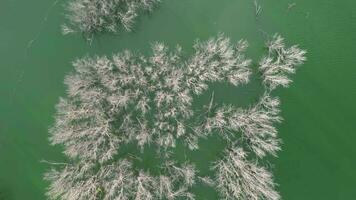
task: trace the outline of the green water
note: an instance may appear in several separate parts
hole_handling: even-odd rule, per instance
[[[106,35],[97,38],[91,45],[87,44],[81,36],[61,36],[60,26],[63,22],[63,0],[56,4],[51,0],[0,0],[0,200],[38,200],[45,199],[44,193],[47,183],[42,180],[42,176],[48,167],[45,163],[40,163],[41,159],[59,161],[63,159],[60,147],[53,147],[48,144],[48,128],[53,122],[54,107],[59,97],[65,95],[64,76],[72,70],[71,61],[78,57],[95,54],[104,55],[127,49],[148,53],[152,41],[163,41],[171,47],[179,43],[187,53],[192,52],[192,45],[196,38],[205,39],[222,31],[234,41],[244,38],[251,43],[247,55],[252,58],[258,59],[263,51],[263,38],[260,29],[270,34],[281,33],[290,44],[298,43],[303,48],[308,50],[308,61],[298,71],[290,88],[276,91],[282,101],[282,115],[285,120],[278,128],[284,143],[278,159],[271,160],[281,196],[287,200],[356,200],[356,121],[356,65],[356,0],[260,0],[263,10],[258,20],[255,19],[252,0],[166,0],[152,15],[141,17],[133,33],[122,33],[118,36]],[[221,86],[213,86],[221,101],[245,104],[254,99],[259,90],[253,87],[237,88],[228,88]],[[200,156],[193,152],[192,156],[202,160],[211,159],[209,148],[218,149],[222,142],[214,140],[203,141]],[[201,188],[196,190],[199,199],[214,199],[218,198],[208,189]],[[296,6],[288,11],[288,4],[296,1]]]

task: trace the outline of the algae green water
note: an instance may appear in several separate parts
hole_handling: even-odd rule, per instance
[[[262,12],[256,21],[253,0],[166,0],[153,14],[139,18],[134,32],[100,36],[90,45],[79,35],[71,36],[62,36],[59,30],[64,18],[63,5],[64,1],[39,0],[35,1],[17,0],[0,0],[0,200],[37,200],[46,199],[44,194],[48,183],[43,180],[43,173],[50,167],[40,160],[60,161],[64,159],[60,147],[49,146],[48,138],[48,128],[53,123],[54,107],[59,97],[65,95],[64,76],[72,70],[71,61],[78,57],[97,54],[101,55],[110,54],[125,49],[149,53],[150,43],[154,41],[163,41],[172,47],[179,43],[188,54],[195,39],[199,38],[203,40],[222,32],[236,41],[242,38],[247,39],[251,45],[246,55],[256,60],[263,54],[263,32],[270,34],[277,32],[284,36],[288,44],[298,44],[303,48],[308,50],[308,60],[293,77],[294,82],[289,89],[279,89],[275,94],[281,97],[284,122],[278,126],[280,137],[284,140],[283,147],[277,159],[270,160],[283,200],[349,200],[356,199],[356,106],[355,102],[356,98],[356,1],[348,0],[261,0]],[[253,100],[259,92],[257,80],[253,80],[252,87],[234,88],[219,86],[214,86],[215,95],[219,97],[220,101],[245,105]],[[211,152],[220,147],[222,142],[211,140],[203,142],[200,154],[193,153],[202,169]],[[217,199],[216,194],[205,188],[196,189],[197,199]],[[295,3],[294,7],[287,9],[291,3]]]

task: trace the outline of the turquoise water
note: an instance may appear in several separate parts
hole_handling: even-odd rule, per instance
[[[277,159],[271,160],[282,197],[287,200],[351,200],[356,198],[356,161],[355,157],[356,125],[356,84],[355,56],[356,50],[356,1],[348,0],[261,0],[262,14],[256,19],[252,0],[166,0],[153,14],[140,17],[134,32],[99,36],[90,46],[80,35],[70,36],[61,36],[60,25],[64,22],[63,1],[50,1],[0,0],[0,200],[38,200],[45,199],[44,193],[47,183],[41,179],[48,166],[40,160],[60,161],[64,159],[60,147],[53,147],[48,144],[48,128],[53,122],[54,107],[59,97],[65,95],[64,76],[72,70],[71,61],[78,57],[96,54],[102,55],[109,54],[125,49],[149,53],[151,43],[155,41],[163,41],[169,46],[181,45],[188,55],[192,50],[191,46],[198,37],[203,40],[222,32],[236,41],[242,38],[247,39],[251,45],[246,55],[257,60],[263,53],[263,38],[260,29],[272,35],[277,32],[283,35],[289,44],[297,43],[303,48],[308,50],[308,61],[298,71],[290,88],[277,90],[276,95],[281,96],[284,122],[277,127],[284,142],[283,149]],[[259,91],[257,82],[253,82],[257,87],[229,88],[218,86],[213,86],[222,102],[245,104],[253,100]],[[198,199],[216,199],[213,193],[203,188],[197,191]],[[219,141],[209,140],[202,145],[219,148]],[[209,159],[211,152],[202,147],[203,159]],[[293,2],[297,4],[288,11],[288,4]],[[201,156],[193,154],[196,158]]]

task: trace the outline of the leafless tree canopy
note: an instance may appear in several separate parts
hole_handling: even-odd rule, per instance
[[[89,36],[97,32],[111,32],[116,33],[118,30],[123,29],[129,31],[131,30],[135,20],[140,13],[147,11],[151,11],[154,7],[154,6],[160,2],[160,0],[70,0],[67,6],[67,19],[69,20],[68,24],[63,25],[62,29],[64,34],[75,32],[79,32],[84,33]]]
[[[194,195],[189,192],[189,188],[195,183],[195,166],[188,164],[184,164],[180,166],[173,162],[166,162],[162,167],[162,173],[158,176],[153,176],[142,170],[138,171],[133,168],[132,163],[127,160],[120,160],[98,167],[92,163],[87,163],[81,162],[74,164],[69,164],[59,171],[53,170],[47,173],[45,178],[52,182],[47,194],[51,199],[86,200],[95,200],[99,199],[106,200],[118,199],[123,200],[147,200],[164,199],[171,200],[179,198],[190,199],[194,199]]]
[[[182,59],[180,47],[170,51],[165,45],[158,43],[153,45],[153,55],[147,58],[127,51],[114,55],[111,60],[105,57],[87,58],[80,59],[74,62],[75,72],[66,77],[65,83],[68,87],[68,97],[60,100],[57,109],[56,123],[51,130],[53,144],[65,144],[65,154],[72,158],[79,157],[83,159],[95,160],[101,163],[110,159],[116,154],[120,144],[135,141],[142,149],[145,145],[153,142],[162,148],[175,147],[177,138],[183,138],[191,149],[197,148],[197,139],[187,135],[191,131],[189,125],[194,115],[192,108],[192,96],[200,94],[207,89],[209,82],[227,81],[235,85],[247,82],[250,71],[248,67],[250,60],[245,59],[241,52],[240,43],[236,46],[230,44],[230,40],[222,36],[205,42],[198,42],[195,46],[196,53],[186,61]]]
[[[244,199],[253,200],[258,200],[262,199],[275,200],[280,199],[279,195],[274,189],[274,185],[272,175],[269,171],[262,167],[258,166],[258,164],[247,160],[247,156],[243,149],[239,147],[233,147],[232,149],[226,150],[224,160],[218,161],[215,167],[216,169],[216,175],[218,184],[217,187],[225,199],[234,200],[246,200]]]
[[[287,76],[290,74],[294,74],[297,66],[301,65],[306,59],[305,57],[306,51],[299,49],[297,45],[294,45],[290,47],[286,47],[284,43],[284,39],[279,35],[275,34],[271,40],[267,42],[268,51],[268,55],[263,58],[260,62],[260,70],[263,74],[263,82],[267,88],[272,90],[279,86],[288,87],[292,80]]]
[[[212,100],[206,107],[208,116],[193,110],[192,105],[193,97],[201,94],[208,89],[209,83],[220,82],[227,82],[235,86],[248,83],[251,72],[249,66],[251,61],[243,56],[248,44],[243,40],[234,45],[223,34],[203,42],[198,41],[194,46],[195,52],[187,59],[179,46],[172,50],[161,43],[152,44],[152,55],[146,56],[128,51],[121,52],[111,57],[88,57],[76,60],[73,64],[76,70],[64,79],[68,89],[66,98],[62,98],[57,106],[55,125],[50,130],[52,144],[64,145],[64,152],[70,159],[69,163],[60,168],[54,169],[46,174],[46,179],[52,182],[47,195],[52,199],[82,200],[86,199],[123,200],[133,199],[137,200],[164,199],[172,200],[177,198],[196,199],[190,190],[198,181],[216,188],[224,199],[279,199],[271,173],[258,163],[268,154],[275,156],[280,147],[280,141],[274,124],[281,121],[278,98],[271,96],[270,92],[279,85],[287,87],[288,83],[278,79],[289,80],[287,75],[295,72],[295,66],[302,64],[305,52],[294,46],[286,48],[280,36],[275,36],[268,44],[269,53],[261,62],[260,68],[266,91],[256,103],[248,108],[239,108],[232,105],[226,105],[216,108]],[[216,177],[200,177],[193,163],[177,163],[169,156],[168,149],[175,148],[179,139],[191,150],[199,149],[198,140],[212,134],[217,134],[226,140],[228,145],[220,160],[212,164],[216,173]],[[161,172],[157,175],[152,175],[149,171],[135,168],[130,160],[123,158],[115,158],[121,146],[130,143],[135,144],[143,152],[148,144],[159,147],[157,154],[165,158],[161,166]]]
[[[201,128],[202,132],[204,130],[209,133],[213,132],[213,131],[218,133],[232,143],[237,138],[244,141],[248,146],[258,157],[262,158],[268,153],[275,156],[277,151],[280,150],[279,141],[276,128],[274,127],[274,123],[280,122],[281,118],[279,115],[279,102],[278,98],[272,98],[269,94],[265,93],[261,98],[257,104],[248,109],[243,109],[230,106],[223,106],[216,110],[212,117],[207,118],[206,121]]]

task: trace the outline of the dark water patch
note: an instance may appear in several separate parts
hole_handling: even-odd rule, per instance
[[[5,185],[2,183],[1,182],[3,182],[4,181],[0,179],[0,195],[0,200],[12,200],[14,199],[13,192],[14,191],[12,191],[10,186]]]

